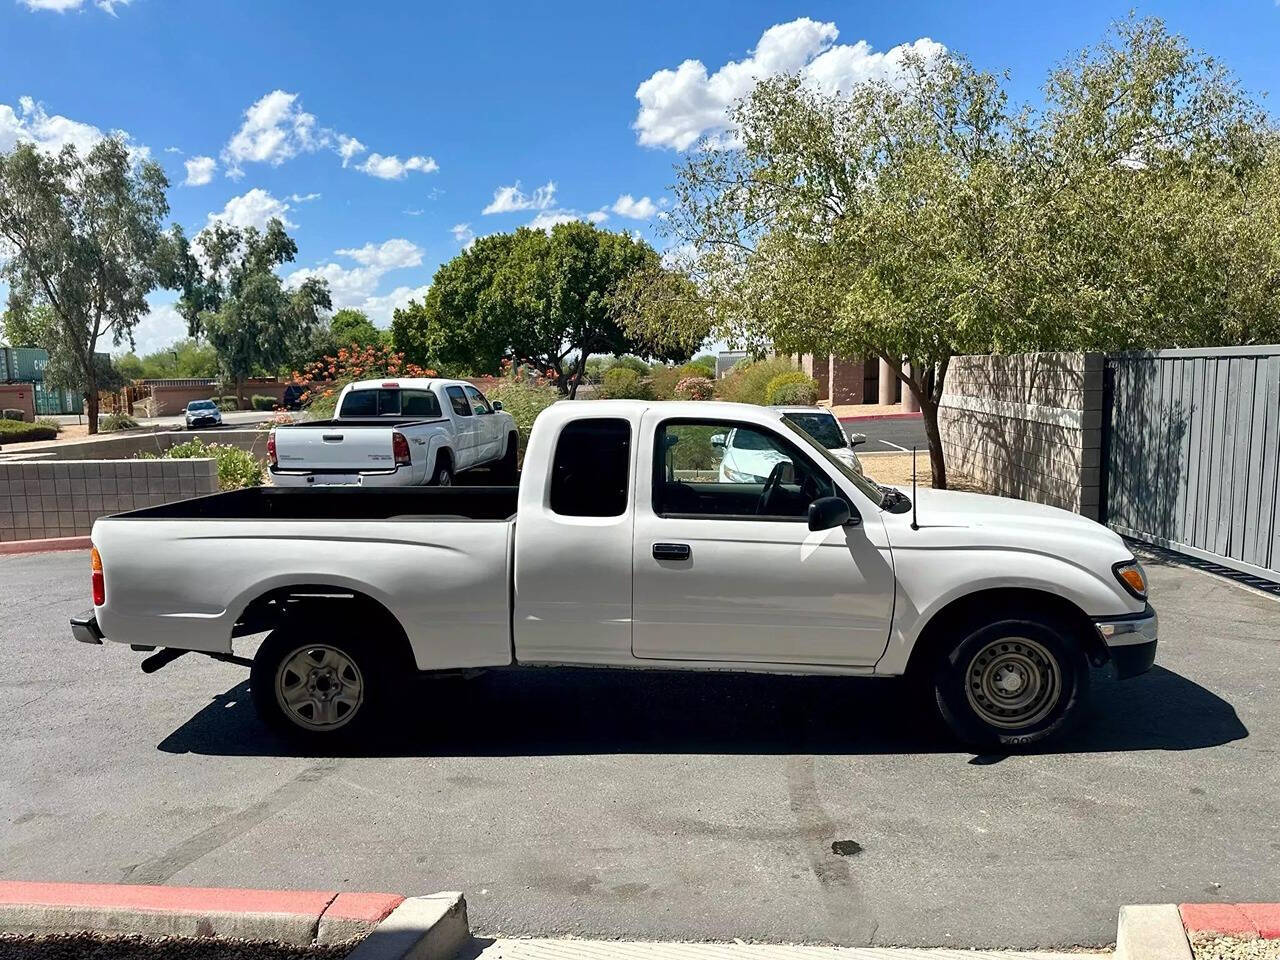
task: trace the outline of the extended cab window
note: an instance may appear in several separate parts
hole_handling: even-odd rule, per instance
[[[625,512],[628,500],[631,430],[629,421],[617,418],[591,418],[573,421],[566,425],[558,438],[553,462],[550,495],[551,510],[559,515],[601,517],[620,516]]]
[[[446,391],[449,398],[454,414],[461,417],[470,417],[472,413],[466,397],[461,387],[457,386],[447,386]]]
[[[370,417],[382,415],[398,415],[400,411],[400,391],[396,389],[372,389],[352,390],[345,396],[338,414],[339,418]]]
[[[442,411],[438,398],[431,391],[424,391],[402,390],[400,399],[401,411],[402,416],[412,416],[428,418],[437,418],[442,416]]]
[[[473,410],[477,415],[491,414],[493,410],[490,404],[480,391],[473,387],[469,386],[464,389],[470,401]]]
[[[663,516],[695,516],[776,519],[806,519],[809,504],[821,497],[838,495],[833,481],[794,445],[771,431],[756,426],[723,422],[669,421],[660,426],[655,439],[654,490],[654,511]]]

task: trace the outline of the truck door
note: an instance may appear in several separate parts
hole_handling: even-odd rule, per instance
[[[808,529],[807,508],[816,497],[836,495],[858,502],[837,480],[789,439],[767,427],[741,422],[664,418],[660,410],[646,412],[639,457],[652,473],[652,484],[638,484],[634,545],[633,651],[636,658],[871,667],[886,648],[894,600],[894,578],[880,513],[864,503],[860,524],[813,532]],[[751,450],[752,456],[728,469],[722,463],[730,430],[736,446]]]
[[[447,397],[451,407],[455,431],[455,471],[467,470],[477,462],[480,441],[478,424],[465,394],[461,386],[450,385],[445,388]]]
[[[501,425],[491,405],[480,391],[473,386],[467,385],[464,389],[476,420],[479,436],[478,458],[482,463],[497,459],[504,439],[501,435]]]

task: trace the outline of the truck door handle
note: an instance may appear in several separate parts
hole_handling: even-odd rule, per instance
[[[344,439],[344,435],[340,434],[326,434],[322,436],[322,442],[340,442]]]
[[[652,554],[655,559],[662,560],[670,560],[683,561],[691,558],[691,549],[688,544],[678,543],[654,543],[652,549]]]

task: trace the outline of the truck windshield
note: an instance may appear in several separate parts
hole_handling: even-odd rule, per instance
[[[817,441],[829,449],[839,449],[849,446],[848,439],[835,416],[827,413],[811,413],[795,412],[787,414],[788,419],[797,425]]]
[[[788,414],[782,417],[783,422],[790,426],[807,445],[817,452],[865,495],[882,508],[886,508],[900,497],[905,500],[899,492],[891,488],[881,486],[868,478],[858,473],[851,467],[832,455],[824,444],[813,437],[802,423],[798,422],[794,415]]]

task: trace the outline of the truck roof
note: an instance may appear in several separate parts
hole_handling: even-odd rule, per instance
[[[436,384],[468,386],[468,381],[443,378],[427,378],[387,376],[382,378],[354,381],[346,386],[345,390],[393,388],[410,389],[427,389]]]
[[[560,421],[585,417],[623,417],[636,421],[649,409],[658,409],[665,415],[678,418],[740,420],[761,423],[776,422],[782,418],[779,412],[771,408],[753,404],[718,401],[659,401],[618,399],[614,400],[581,400],[554,403],[540,415]]]

